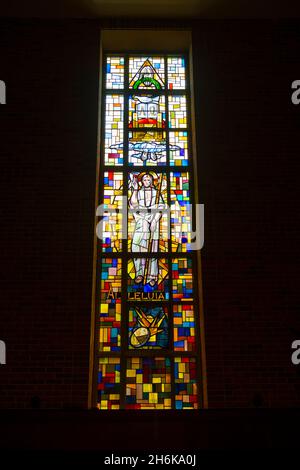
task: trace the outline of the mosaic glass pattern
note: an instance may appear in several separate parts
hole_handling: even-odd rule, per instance
[[[186,89],[186,74],[185,61],[184,57],[168,57],[167,61],[168,69],[168,90]]]
[[[173,314],[174,336],[174,351],[195,351],[195,325],[194,310],[193,305],[181,304],[182,303],[173,306]]]
[[[188,166],[188,135],[187,131],[176,131],[169,133],[170,155],[170,166]]]
[[[189,181],[189,172],[170,172],[170,194],[171,206],[170,210],[171,220],[171,232],[172,252],[186,252],[190,250],[191,236],[192,231],[191,228],[191,221]]]
[[[186,300],[193,300],[193,278],[192,263],[192,259],[186,258],[176,258],[172,260],[172,274],[173,296],[173,301]]]
[[[128,264],[128,300],[135,301],[163,301],[169,299],[169,286],[168,282],[169,278],[168,271],[168,261],[163,258],[149,258],[151,257],[144,258],[139,257],[135,258],[129,259]]]
[[[187,127],[187,115],[186,98],[184,95],[180,96],[176,95],[172,95],[168,97],[169,111],[169,128],[177,128],[181,129]]]
[[[129,174],[128,189],[128,205],[129,209],[128,218],[128,248],[129,252],[140,253],[149,253],[166,252],[168,248],[168,225],[167,208],[166,204],[167,200],[167,178],[165,173],[156,173],[152,171],[144,171],[142,172]],[[149,275],[151,275],[155,265],[154,260],[149,268]],[[146,275],[141,265],[139,275],[144,276]]]
[[[158,357],[154,358],[148,357],[132,357],[127,359],[126,384],[126,409],[171,409],[171,366],[170,359]]]
[[[167,161],[166,154],[166,132],[156,131],[149,129],[151,130],[145,130],[129,132],[129,143],[128,147],[129,159],[129,165],[134,166],[138,165],[145,166],[165,166]]]
[[[104,199],[102,226],[103,233],[102,238],[102,250],[107,253],[110,252],[120,252],[122,248],[122,206],[123,198],[122,200],[123,192],[123,173],[117,172],[109,171],[104,173]],[[120,209],[120,213],[116,211]]]
[[[99,350],[105,352],[116,351],[120,351],[121,340],[120,336],[121,320],[121,301],[113,302],[109,302],[100,304],[99,321],[100,321],[99,340]]]
[[[166,115],[165,112],[165,97],[160,95],[131,95],[129,98],[129,118],[128,122],[129,128],[145,128],[149,129],[154,128],[164,128],[165,126]]]
[[[120,299],[121,295],[121,288],[122,260],[118,258],[103,258],[101,268],[101,299],[112,304],[116,303]]]
[[[164,349],[168,347],[168,316],[166,307],[157,307],[153,306],[149,307],[139,307],[137,304],[135,307],[131,307],[129,311],[129,349]]]
[[[119,172],[107,171],[104,174],[104,210],[111,210],[122,209],[123,181],[123,173]]]
[[[122,89],[124,86],[124,57],[107,57],[106,66],[106,89]]]
[[[120,358],[112,357],[99,357],[98,380],[98,409],[105,410],[120,409]]]
[[[113,56],[105,56],[104,99],[103,120],[104,134],[100,149],[100,170],[102,179],[99,183],[99,204],[103,204],[97,229],[99,278],[97,285],[98,298],[96,304],[98,395],[97,405],[100,410],[129,409],[197,409],[198,399],[196,365],[198,323],[193,288],[193,278],[196,274],[193,259],[187,252],[191,250],[191,229],[190,194],[192,173],[189,143],[186,62],[183,56],[141,56],[120,54]]]
[[[164,57],[147,57],[129,57],[129,88],[140,89],[164,89],[165,76]]]
[[[196,362],[195,358],[185,357],[175,357],[174,369],[175,383],[175,405],[176,409],[197,409],[198,407],[197,387],[196,370]]]
[[[114,166],[119,166],[123,164],[123,147],[119,147],[122,142],[123,144],[124,132],[123,128],[124,124],[124,96],[119,94],[120,95],[107,95],[105,102],[105,148],[104,157],[105,165]]]

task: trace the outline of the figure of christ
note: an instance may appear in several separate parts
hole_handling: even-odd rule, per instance
[[[159,211],[165,208],[164,201],[160,192],[162,184],[158,185],[158,190],[154,185],[154,179],[151,173],[146,172],[139,175],[134,175],[132,184],[133,190],[129,202],[130,209],[134,210],[133,214],[135,221],[135,226],[132,241],[132,253],[154,253],[158,252],[160,220],[162,215]],[[148,283],[153,288],[157,282],[158,278],[158,262],[157,258],[134,258],[135,274],[135,284]]]

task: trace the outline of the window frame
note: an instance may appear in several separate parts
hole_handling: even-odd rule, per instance
[[[99,117],[98,121],[100,141],[98,145],[96,196],[96,207],[103,202],[103,189],[101,184],[105,171],[123,172],[124,190],[123,195],[128,197],[127,178],[128,173],[137,171],[128,161],[128,102],[129,96],[133,94],[149,94],[165,96],[166,127],[161,131],[166,132],[167,146],[169,142],[169,132],[188,131],[188,166],[169,166],[169,154],[167,150],[167,160],[165,166],[138,166],[139,171],[153,171],[167,175],[168,183],[168,204],[170,208],[170,172],[189,172],[190,203],[193,207],[193,226],[195,221],[194,207],[197,199],[196,164],[195,154],[194,129],[192,118],[192,109],[193,105],[191,89],[192,85],[190,73],[190,58],[187,51],[172,52],[147,50],[143,51],[116,51],[106,50],[101,52],[101,71],[99,85]],[[141,357],[195,357],[197,366],[197,375],[198,409],[204,408],[206,400],[204,375],[206,367],[203,361],[205,357],[204,334],[204,324],[202,312],[202,291],[200,253],[194,251],[188,252],[171,252],[171,238],[168,242],[168,252],[157,252],[154,256],[168,259],[169,273],[169,300],[162,303],[168,307],[169,348],[165,350],[155,349],[143,349],[133,350],[128,348],[128,314],[130,306],[134,303],[127,301],[127,293],[121,297],[121,348],[119,352],[111,351],[98,352],[100,322],[98,318],[100,300],[101,262],[102,258],[122,258],[122,287],[128,283],[127,262],[134,255],[128,250],[127,239],[123,239],[122,252],[102,252],[101,240],[96,237],[94,263],[95,262],[92,303],[93,307],[91,334],[91,349],[89,399],[89,407],[97,407],[97,377],[99,361],[99,357],[120,357],[121,365],[120,396],[120,410],[125,409],[126,387],[126,362],[128,357],[136,356]],[[104,159],[105,105],[105,96],[115,94],[124,95],[124,121],[123,125],[124,135],[123,166],[118,166],[105,165]],[[128,60],[129,56],[159,56],[165,58],[165,88],[160,90],[142,89],[133,90],[129,88]],[[173,321],[172,304],[177,305],[194,305],[195,333],[195,351],[174,351],[173,336]],[[171,264],[173,258],[183,258],[192,259],[193,272],[200,274],[200,279],[193,281],[193,301],[186,301],[172,302],[172,273]],[[181,57],[185,57],[186,69],[186,89],[169,90],[167,86],[167,57]],[[121,56],[125,58],[124,89],[113,88],[106,89],[106,56]],[[187,128],[169,128],[168,115],[168,96],[185,95],[187,110]],[[179,412],[183,410],[175,409],[175,396],[174,363],[171,359],[171,381],[172,385],[171,398],[171,410]],[[151,411],[156,409],[131,410],[140,412]],[[139,300],[138,304],[141,308],[145,303]],[[146,257],[143,253],[138,257]],[[161,302],[154,303],[159,306]],[[193,409],[186,411],[197,411]]]

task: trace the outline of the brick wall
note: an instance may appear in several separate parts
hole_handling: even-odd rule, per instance
[[[300,395],[299,369],[290,363],[290,344],[300,335],[299,318],[296,303],[299,274],[296,267],[299,254],[295,224],[297,211],[297,182],[299,166],[297,137],[300,112],[290,102],[291,83],[299,74],[299,59],[300,37],[295,24],[261,22],[209,23],[195,32],[195,42],[200,46],[195,48],[195,73],[200,77],[196,101],[200,104],[198,117],[199,139],[199,163],[202,200],[205,204],[205,246],[203,252],[203,270],[209,397],[210,407],[245,407],[261,405],[271,407],[299,405]]]

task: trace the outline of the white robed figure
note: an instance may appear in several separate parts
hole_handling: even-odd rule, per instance
[[[158,212],[166,208],[161,194],[162,186],[162,179],[159,183],[157,189],[154,185],[154,179],[155,173],[149,172],[144,172],[138,175],[134,175],[132,185],[133,190],[129,203],[130,209],[134,210],[133,214],[135,221],[135,227],[132,240],[132,251],[137,253],[158,252],[158,248],[160,232],[160,221],[162,214]],[[135,283],[137,284],[148,283],[153,288],[158,280],[158,258],[134,258],[135,274],[136,272]]]

